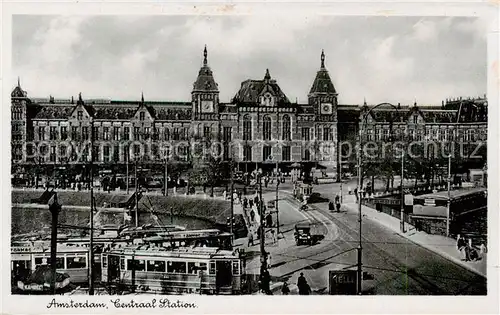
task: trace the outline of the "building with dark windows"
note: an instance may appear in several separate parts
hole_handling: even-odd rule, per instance
[[[343,141],[356,143],[360,127],[366,140],[383,141],[399,139],[478,142],[487,140],[487,98],[445,100],[441,106],[395,105],[379,106],[368,114],[366,121],[360,120],[374,105],[357,105],[338,104],[338,94],[325,66],[325,54],[321,52],[320,67],[312,81],[307,103],[301,104],[290,101],[268,69],[263,72],[263,79],[245,79],[229,104],[220,102],[216,76],[209,65],[206,46],[203,53],[203,64],[193,84],[190,101],[166,102],[147,101],[142,94],[140,100],[108,100],[86,99],[80,94],[76,99],[59,99],[51,96],[47,99],[29,98],[19,82],[11,93],[12,125],[11,151],[14,171],[28,172],[34,167],[63,165],[84,168],[90,160],[90,150],[93,150],[93,162],[103,168],[118,169],[135,161],[152,166],[171,162],[192,163],[198,143],[210,144],[224,161],[234,160],[242,171],[251,171],[256,168],[272,168],[277,161],[284,170],[297,161],[303,168],[320,167],[338,170]],[[354,167],[355,160],[346,158],[345,163]]]

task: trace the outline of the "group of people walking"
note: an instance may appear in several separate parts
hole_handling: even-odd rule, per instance
[[[306,279],[305,278],[303,273],[301,272],[299,278],[298,276],[297,286],[299,295],[310,295],[312,291]],[[285,281],[282,286],[282,287],[281,291],[283,295],[289,295],[290,293],[290,289],[288,285],[287,281]]]
[[[481,255],[484,255],[486,252],[486,247],[482,244],[481,244],[479,252],[478,251],[473,245],[472,247],[472,241],[470,238],[466,239],[459,234],[457,236],[457,248],[460,253],[464,256],[464,260],[467,261],[476,261],[482,259]]]

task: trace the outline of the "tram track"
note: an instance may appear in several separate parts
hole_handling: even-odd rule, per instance
[[[411,267],[410,264],[413,260],[408,260],[410,247],[417,247],[430,255],[425,255],[433,258],[436,254],[401,237],[401,242],[391,242],[392,244],[405,245],[405,251],[402,256],[406,258],[406,262],[397,256],[400,252],[392,253],[382,247],[387,244],[383,242],[374,243],[370,241],[370,238],[378,236],[374,232],[362,230],[367,236],[361,235],[364,256],[363,259],[368,261],[373,260],[383,262],[379,269],[378,266],[365,266],[364,268],[373,271],[378,270],[390,271],[389,267],[394,268],[393,272],[405,275],[399,281],[395,278],[388,281],[398,281],[402,288],[406,288],[406,293],[411,295],[410,290],[416,290],[418,293],[439,295],[460,294],[465,290],[463,285],[470,286],[469,280],[453,278],[449,280],[455,280],[462,283],[458,289],[451,290],[442,287],[436,284],[436,279],[444,279],[440,275],[426,274],[421,273],[416,269],[420,266]],[[355,229],[332,214],[317,208],[324,215],[330,218],[339,228],[345,232],[341,237],[345,244],[351,247],[359,241],[359,230]],[[414,289],[410,283],[410,279],[417,285]],[[449,263],[461,268],[461,267],[451,262]],[[401,292],[392,292],[395,294],[401,294]],[[346,235],[347,239],[342,236]]]

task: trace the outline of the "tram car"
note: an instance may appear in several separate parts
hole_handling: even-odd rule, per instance
[[[309,198],[312,194],[312,189],[313,191],[312,185],[303,183],[304,182],[298,181],[294,184],[293,196],[304,205],[308,204]]]
[[[51,265],[50,252],[50,247],[43,244],[32,244],[30,241],[25,243],[19,243],[11,245],[11,269],[12,281],[16,282],[25,280],[36,270],[37,266],[44,264]],[[60,244],[57,247],[56,268],[56,272],[69,275],[70,282],[75,284],[88,283],[88,272],[89,250],[87,246],[68,246]]]
[[[113,288],[141,292],[179,294],[242,294],[243,269],[243,261],[238,252],[209,247],[202,247],[167,249],[163,247],[146,245],[113,248],[102,254],[102,282],[109,288]]]

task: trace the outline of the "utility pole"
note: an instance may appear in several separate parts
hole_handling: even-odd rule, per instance
[[[339,165],[339,173],[338,171],[340,182],[340,202],[342,205],[343,201],[343,190],[342,173],[342,161],[340,155],[339,156],[339,160],[340,158]]]
[[[278,161],[276,161],[276,195],[275,206],[277,215],[277,219],[276,220],[277,224],[276,239],[279,240],[279,229],[280,225],[279,220],[279,210],[278,206],[279,194],[279,186],[278,171]]]
[[[260,220],[260,240],[261,262],[261,279],[263,279],[262,274],[263,272],[267,271],[267,253],[265,250],[265,238],[264,215],[264,211],[263,206],[264,206],[262,198],[262,177],[260,173],[257,173],[258,178],[259,190],[259,198]],[[262,289],[267,290],[267,287]]]
[[[164,192],[164,196],[168,196],[168,161],[166,156],[165,159],[165,175]]]
[[[92,117],[91,124],[91,134],[90,169],[90,200],[91,204],[90,205],[90,234],[89,239],[90,237],[89,248],[89,295],[94,295],[94,281],[93,264],[94,260],[93,245],[93,238],[94,216],[94,203],[93,186],[94,182],[93,173],[94,149],[94,122]]]
[[[127,196],[129,193],[129,151],[130,153],[129,149],[126,153],[125,157],[126,161],[126,190]]]
[[[231,245],[232,245],[234,237],[233,225],[234,225],[233,219],[234,217],[234,197],[233,195],[234,191],[233,166],[234,168],[233,161],[231,158],[230,165],[230,207],[231,211],[230,216],[231,214],[230,221],[230,227],[231,241]]]
[[[358,254],[357,261],[358,259],[357,270],[357,291],[358,295],[362,295],[362,201],[363,191],[362,189],[363,185],[362,174],[362,147],[361,143],[362,137],[362,131],[360,128],[359,135],[358,160],[358,196],[359,228],[359,235]]]
[[[405,211],[404,204],[404,188],[403,184],[404,178],[404,156],[405,154],[403,150],[401,157],[401,200],[400,219],[400,228],[402,233],[405,233],[404,214],[404,209]]]
[[[448,157],[448,176],[447,191],[448,199],[447,206],[447,210],[446,215],[447,213],[446,224],[446,234],[447,238],[449,236],[450,220],[451,197],[451,154],[449,154]]]
[[[138,176],[138,171],[137,173],[138,163],[136,158],[135,163],[135,226],[138,227]]]
[[[54,192],[54,201],[49,207],[52,216],[51,243],[51,252],[50,256],[51,262],[50,260],[51,266],[51,282],[50,282],[52,294],[56,294],[56,273],[57,251],[57,234],[58,214],[60,213],[62,206],[58,203],[57,192]]]

